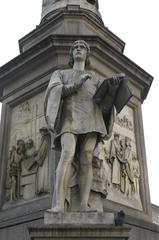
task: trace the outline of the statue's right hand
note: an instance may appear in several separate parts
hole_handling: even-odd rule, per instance
[[[80,79],[82,83],[83,83],[89,79],[91,78],[91,74],[86,73],[86,74],[81,75],[81,79]]]
[[[77,89],[81,87],[82,87],[82,86],[87,80],[91,78],[91,74],[82,74],[80,80],[80,82],[74,84],[74,85]]]

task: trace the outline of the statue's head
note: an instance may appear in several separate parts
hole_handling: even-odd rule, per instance
[[[17,146],[20,147],[24,147],[25,145],[25,144],[24,140],[20,139],[18,139],[17,142]]]
[[[24,153],[25,151],[25,144],[24,140],[20,139],[18,139],[17,142],[17,153]]]
[[[43,136],[47,134],[49,134],[49,132],[47,128],[45,127],[43,127],[39,129],[40,134]]]
[[[75,48],[79,45],[83,46],[85,48],[86,52],[85,66],[88,66],[90,63],[89,57],[90,55],[90,48],[88,44],[83,40],[78,40],[73,43],[71,49],[70,47],[69,60],[69,66],[72,67],[73,67],[74,63],[74,57],[73,53]]]
[[[32,139],[28,139],[26,143],[26,147],[27,149],[31,149],[34,145],[34,143]]]
[[[125,145],[127,146],[131,146],[131,138],[130,138],[126,136],[125,139]]]

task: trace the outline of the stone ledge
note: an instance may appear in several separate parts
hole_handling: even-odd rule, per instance
[[[61,224],[61,226],[59,225],[54,225],[33,227],[29,228],[29,231],[31,240],[40,240],[65,239],[71,239],[73,240],[80,239],[82,240],[89,239],[114,240],[125,240],[129,239],[129,235],[131,228],[125,227],[118,227],[107,225],[101,224],[103,225],[92,225],[87,224],[87,225],[76,226],[72,226],[65,224],[66,225]]]
[[[104,212],[100,213],[94,212],[73,212],[61,213],[57,213],[46,211],[44,215],[44,222],[46,225],[53,224],[68,224],[72,225],[95,224],[114,225],[115,224],[114,219],[114,213]]]

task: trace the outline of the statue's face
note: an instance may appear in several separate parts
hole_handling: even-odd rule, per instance
[[[17,144],[20,148],[22,148],[26,145],[25,144],[23,140],[19,140]]]
[[[29,149],[33,147],[33,142],[30,138],[26,143],[26,148]]]
[[[87,54],[87,50],[85,45],[83,45],[85,44],[79,41],[76,41],[73,47],[73,56],[74,62],[77,61],[86,61]]]

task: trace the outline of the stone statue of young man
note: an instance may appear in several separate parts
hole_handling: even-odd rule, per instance
[[[85,70],[85,68],[89,63],[90,48],[84,40],[74,41],[70,51],[70,63],[71,69],[55,71],[52,76],[46,92],[45,103],[45,116],[48,127],[51,131],[55,133],[55,147],[61,147],[61,157],[57,169],[56,176],[55,197],[55,202],[50,211],[57,212],[64,212],[64,205],[69,181],[71,165],[76,154],[78,154],[80,166],[79,171],[80,204],[79,209],[81,211],[90,211],[88,203],[93,177],[92,168],[92,159],[94,150],[99,140],[104,137],[108,139],[110,137],[114,121],[113,106],[109,114],[104,119],[102,111],[92,98],[104,79],[94,72]],[[112,84],[116,85],[119,84],[116,78],[112,78]]]

